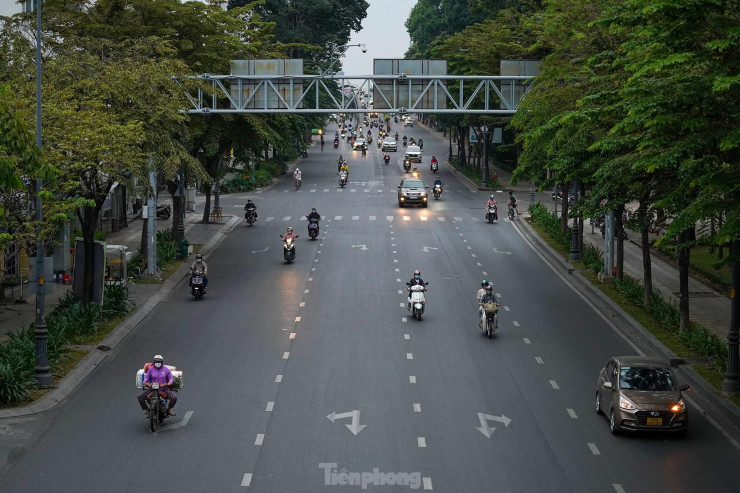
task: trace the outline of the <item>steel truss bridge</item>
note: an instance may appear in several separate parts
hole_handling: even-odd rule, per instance
[[[224,75],[203,74],[192,77],[209,86],[209,90],[200,87],[195,95],[186,92],[192,107],[184,111],[190,114],[237,113],[366,113],[372,110],[376,112],[508,115],[516,113],[519,102],[531,86],[528,82],[533,76],[469,76],[447,75],[378,75],[360,76],[338,75]],[[359,97],[362,89],[373,97],[373,108],[363,108]],[[351,85],[357,89],[349,92],[342,89]]]

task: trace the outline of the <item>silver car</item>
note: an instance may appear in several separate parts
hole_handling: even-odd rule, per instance
[[[631,356],[612,357],[599,374],[596,387],[595,406],[597,414],[607,414],[611,433],[616,434],[624,430],[636,431],[640,430],[671,432],[682,438],[686,434],[688,426],[688,412],[682,392],[690,389],[688,385],[679,385],[672,369],[666,361],[658,358]]]
[[[382,144],[382,151],[397,151],[397,143],[395,139],[391,138],[385,138]]]

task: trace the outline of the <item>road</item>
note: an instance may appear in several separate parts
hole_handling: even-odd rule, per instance
[[[164,489],[185,492],[217,491],[304,492],[361,489],[353,480],[382,491],[433,490],[446,492],[535,491],[565,492],[724,491],[740,480],[740,452],[694,408],[689,435],[683,440],[642,435],[610,436],[606,419],[593,413],[596,374],[611,355],[647,351],[628,342],[534,248],[516,221],[482,222],[487,194],[466,188],[443,167],[440,174],[446,186],[442,198],[425,208],[398,209],[395,189],[403,175],[400,148],[386,167],[375,144],[364,159],[343,141],[337,152],[330,143],[335,127],[329,126],[325,151],[313,146],[299,165],[303,173],[303,188],[296,192],[289,177],[265,192],[222,197],[222,206],[240,211],[247,196],[256,201],[260,219],[253,228],[240,223],[208,258],[210,293],[198,304],[190,298],[185,281],[59,407],[46,415],[0,423],[0,447],[10,453],[0,492],[74,492],[94,489],[123,493],[143,489],[161,479]],[[152,435],[135,399],[134,373],[157,352],[186,373],[175,416],[160,432]],[[492,279],[502,304],[499,330],[490,341],[478,330],[474,296],[482,278]],[[405,283],[417,267],[429,285],[426,312],[420,322],[411,318],[405,307]],[[425,139],[423,178],[430,183],[429,158],[445,156],[446,145],[418,127],[398,131]],[[282,262],[280,235],[291,224],[298,234],[296,263]],[[315,206],[323,217],[320,240],[309,241],[303,217]],[[350,183],[344,190],[337,187],[336,158],[340,151],[349,159]]]

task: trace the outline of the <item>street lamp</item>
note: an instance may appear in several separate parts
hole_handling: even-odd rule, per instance
[[[579,228],[578,217],[574,215],[574,219],[572,229],[571,245],[569,255],[569,259],[572,260],[580,261],[581,257],[579,243]],[[578,192],[577,183],[574,179],[574,188],[573,193],[574,195],[573,206],[575,206],[578,200]],[[567,196],[562,199],[567,201]]]
[[[334,48],[333,46],[330,55],[330,64],[328,68],[320,75],[325,76],[329,75],[329,74],[339,57],[343,56],[350,47],[359,47],[362,49],[363,53],[367,53],[367,48],[365,44],[361,43],[353,44],[344,45],[339,55],[335,60],[334,55]]]

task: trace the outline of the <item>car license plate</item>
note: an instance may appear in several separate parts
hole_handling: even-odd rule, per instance
[[[647,426],[662,426],[662,418],[652,418],[648,417],[646,422]]]

